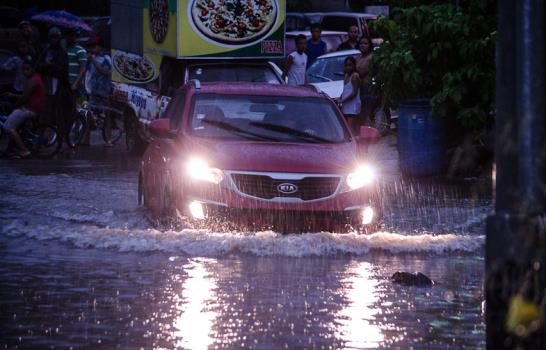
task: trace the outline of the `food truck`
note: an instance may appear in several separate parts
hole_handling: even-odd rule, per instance
[[[270,60],[284,57],[285,19],[285,0],[113,0],[111,5],[112,25],[112,95],[116,108],[123,110],[126,122],[127,145],[130,150],[138,151],[149,137],[147,126],[151,120],[161,117],[174,91],[190,79],[198,79],[204,81],[259,81],[282,84],[281,72]]]

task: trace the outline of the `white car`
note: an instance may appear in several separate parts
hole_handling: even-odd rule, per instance
[[[344,62],[347,56],[357,57],[361,54],[359,50],[345,50],[343,51],[338,51],[323,55],[318,57],[316,61],[308,68],[307,73],[308,82],[326,93],[329,97],[334,98],[340,97],[343,90],[344,68]]]

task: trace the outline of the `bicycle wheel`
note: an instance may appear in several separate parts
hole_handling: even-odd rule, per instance
[[[82,141],[85,134],[87,128],[87,124],[85,116],[79,113],[78,113],[74,119],[68,131],[67,139],[67,143],[69,147],[73,148],[77,146]]]
[[[120,140],[123,134],[124,128],[124,123],[123,119],[121,115],[118,116],[105,117],[110,119],[108,120],[105,119],[103,124],[102,131],[102,136],[104,141],[107,142],[109,141],[114,144]],[[111,135],[112,136],[108,137],[107,132],[108,125],[112,126],[111,127]]]
[[[62,144],[62,139],[59,134],[57,130],[54,126],[47,124],[40,124],[31,130],[28,130],[28,134],[30,143],[31,144],[27,145],[29,149],[34,156],[38,158],[50,158],[59,152]]]

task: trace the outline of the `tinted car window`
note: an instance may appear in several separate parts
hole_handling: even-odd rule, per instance
[[[279,79],[274,73],[269,65],[250,65],[246,66],[242,65],[196,65],[189,67],[189,79],[197,79],[203,82],[215,82],[219,81],[226,82],[262,82],[275,84],[279,84],[281,83]]]
[[[323,30],[342,31],[348,31],[349,27],[353,25],[359,26],[358,20],[352,17],[336,16],[326,16],[322,18],[321,26]]]
[[[338,143],[348,141],[348,134],[341,121],[341,117],[328,99],[315,97],[301,98],[302,97],[256,96],[201,94],[196,96],[194,100],[190,130],[194,135],[202,137],[235,140],[248,140],[282,142],[317,143]]]
[[[310,24],[307,18],[303,17],[304,16],[287,15],[286,18],[286,29],[287,31],[294,30],[305,30],[309,28]]]

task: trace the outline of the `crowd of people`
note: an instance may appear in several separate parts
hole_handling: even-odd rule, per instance
[[[48,29],[46,45],[41,45],[35,29],[29,21],[22,21],[19,26],[20,38],[17,55],[6,61],[0,69],[15,72],[15,77],[11,91],[2,95],[6,98],[12,100],[13,109],[4,124],[4,132],[0,141],[0,153],[6,152],[7,138],[14,146],[9,156],[16,158],[26,158],[31,154],[21,141],[16,129],[28,119],[39,116],[45,121],[57,126],[61,137],[66,137],[76,112],[76,106],[86,99],[93,104],[107,106],[110,94],[112,62],[108,54],[103,48],[101,38],[94,36],[87,41],[85,48],[78,44],[78,32],[74,30],[62,30],[56,26]],[[347,31],[347,40],[341,43],[337,51],[357,49],[361,52],[357,57],[349,56],[345,59],[344,68],[343,90],[340,96],[335,98],[353,131],[358,132],[359,126],[366,122],[374,99],[371,94],[369,82],[369,65],[373,49],[370,37],[358,37],[358,28],[352,25]],[[319,23],[310,27],[310,40],[304,34],[296,37],[296,50],[288,55],[284,66],[283,77],[291,85],[303,85],[307,83],[306,70],[318,57],[326,53],[327,45],[321,38],[322,31]],[[80,145],[90,145],[89,127]],[[113,146],[107,140],[106,146]]]
[[[101,37],[92,36],[85,44],[85,48],[78,44],[79,33],[75,30],[62,30],[56,26],[48,29],[46,45],[41,45],[34,34],[35,30],[29,21],[24,21],[19,24],[20,38],[17,55],[6,61],[0,69],[15,72],[15,77],[11,91],[3,94],[4,99],[10,100],[14,108],[8,116],[3,127],[6,132],[2,133],[4,140],[0,140],[0,153],[8,152],[7,146],[9,138],[13,145],[8,156],[15,158],[25,158],[30,156],[30,151],[23,145],[17,131],[20,125],[30,118],[40,117],[42,121],[46,121],[57,126],[61,137],[66,137],[76,112],[76,107],[86,99],[93,103],[107,105],[111,87],[111,75],[112,63],[108,54],[103,48]],[[84,138],[82,145],[89,145],[89,132]],[[112,146],[111,142],[106,142],[106,146]]]
[[[375,101],[370,89],[369,78],[369,70],[373,47],[371,39],[367,36],[358,37],[358,30],[357,26],[351,26],[347,33],[347,40],[340,44],[337,51],[358,49],[361,53],[357,57],[349,56],[344,60],[344,69],[343,90],[341,95],[335,99],[346,118],[353,132],[358,133],[359,126],[369,121],[371,109]],[[307,84],[306,69],[320,56],[326,54],[326,43],[321,40],[321,25],[316,23],[310,27],[311,36],[309,41],[305,35],[301,34],[296,37],[296,50],[288,55],[284,66],[283,77],[289,85],[302,85]]]

